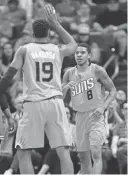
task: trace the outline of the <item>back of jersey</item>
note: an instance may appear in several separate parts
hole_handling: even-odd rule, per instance
[[[62,63],[60,56],[60,52],[58,46],[57,46],[53,44],[46,44],[30,43],[32,44],[25,45],[26,49],[26,55],[23,68],[23,86],[24,100],[34,101],[38,101],[50,98],[58,95],[62,95],[61,86],[61,78],[60,78]]]

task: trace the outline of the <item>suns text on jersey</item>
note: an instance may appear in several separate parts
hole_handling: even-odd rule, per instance
[[[85,91],[87,91],[93,88],[94,86],[94,78],[89,78],[89,79],[82,81],[78,83],[74,86],[73,87],[71,91],[72,92],[72,96],[75,96],[84,92]]]
[[[42,58],[46,58],[55,59],[55,53],[50,51],[40,51],[38,52],[31,52],[31,55],[33,59],[36,59],[42,57]]]

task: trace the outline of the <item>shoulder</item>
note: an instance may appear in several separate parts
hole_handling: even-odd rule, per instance
[[[16,53],[23,54],[26,52],[27,48],[24,46],[22,46],[18,48],[16,52]]]
[[[96,64],[93,64],[95,71],[96,74],[101,74],[107,71],[103,68],[103,67]]]
[[[26,56],[27,48],[25,46],[22,46],[18,48],[15,54],[16,59],[17,58],[22,58],[20,57],[24,58]]]
[[[49,43],[48,44],[49,47],[52,51],[59,52],[59,46],[55,44]]]
[[[105,69],[101,66],[95,64],[95,68],[94,71],[97,78],[98,79],[104,79],[108,77],[108,75]]]

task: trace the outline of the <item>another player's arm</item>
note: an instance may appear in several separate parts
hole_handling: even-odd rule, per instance
[[[116,96],[116,89],[111,79],[108,75],[106,71],[104,70],[105,69],[99,66],[96,66],[96,70],[95,71],[96,75],[98,78],[98,79],[100,82],[109,93],[109,94],[104,103],[104,109],[105,109],[109,106]]]
[[[14,59],[10,65],[7,71],[3,77],[0,81],[0,95],[5,92],[12,82],[14,76],[17,72],[19,69],[20,71],[23,65],[26,52],[26,48],[22,47],[20,48],[19,48],[15,54]]]

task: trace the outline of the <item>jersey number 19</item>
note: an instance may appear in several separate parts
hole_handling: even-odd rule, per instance
[[[52,80],[53,78],[53,66],[52,62],[45,62],[41,63],[39,62],[35,62],[36,66],[36,81],[38,82],[43,81],[44,82],[48,82]],[[47,75],[47,78],[42,77],[41,79],[41,71],[39,70],[42,70],[43,73]],[[41,69],[40,68],[41,65]]]

